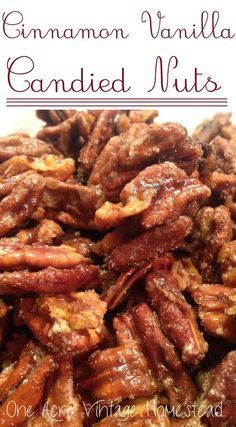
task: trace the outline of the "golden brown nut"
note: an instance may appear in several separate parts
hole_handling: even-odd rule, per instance
[[[20,316],[27,325],[42,344],[48,346],[52,351],[67,354],[76,355],[93,350],[104,339],[106,331],[103,321],[103,318],[106,311],[106,303],[101,301],[98,295],[93,291],[79,292],[66,295],[48,296],[41,296],[34,298],[25,298],[21,300],[20,312]]]

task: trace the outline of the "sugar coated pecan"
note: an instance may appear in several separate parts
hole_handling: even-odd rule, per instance
[[[130,341],[129,343],[116,347],[100,351],[96,351],[89,359],[89,366],[91,370],[91,376],[84,380],[81,385],[82,387],[90,390],[94,399],[101,399],[105,402],[118,402],[123,399],[153,395],[157,388],[157,384],[152,375],[146,359],[140,350],[138,345],[134,341]]]
[[[151,259],[152,259],[169,251],[179,247],[185,237],[190,233],[192,226],[192,222],[190,218],[182,216],[175,221],[159,227],[155,227],[142,233],[138,236],[119,245],[112,251],[108,265],[115,269],[122,270],[132,266],[139,266]]]
[[[114,327],[117,334],[118,340],[121,344],[129,342],[132,339],[137,341],[141,346],[143,351],[149,362],[158,385],[158,391],[161,392],[165,391],[171,404],[175,407],[188,405],[194,402],[197,395],[195,387],[190,378],[174,346],[163,333],[157,316],[146,304],[142,303],[133,307],[130,313],[125,314],[121,314],[114,319]]]
[[[200,332],[196,321],[196,317],[191,305],[188,304],[180,290],[177,283],[172,274],[168,271],[161,270],[148,274],[146,287],[150,300],[158,315],[164,332],[174,343],[181,353],[183,360],[190,364],[197,364],[204,356],[208,349],[208,345]]]
[[[34,157],[41,156],[44,154],[50,154],[54,152],[54,150],[52,146],[39,139],[31,138],[26,134],[22,134],[14,134],[1,138],[0,139],[0,160],[3,161],[8,159],[14,156],[23,155],[36,156]]]
[[[74,268],[66,268],[58,269],[51,266],[39,271],[31,271],[25,270],[10,272],[6,272],[0,273],[0,295],[13,294],[18,294],[30,292],[49,293],[60,293],[64,292],[67,293],[73,290],[80,289],[94,289],[100,282],[98,270],[95,266],[86,263],[82,263]]]
[[[166,221],[178,218],[181,214],[189,205],[195,201],[199,201],[210,196],[210,190],[197,179],[188,178],[187,174],[173,163],[169,162],[165,162],[159,165],[154,165],[146,168],[124,187],[120,195],[121,203],[117,204],[106,202],[101,208],[96,211],[96,222],[102,226],[115,226],[119,224],[123,218],[140,214],[140,222],[146,229],[154,226],[163,224]]]
[[[203,285],[191,293],[198,306],[199,314],[202,324],[207,332],[214,335],[227,340],[236,344],[236,320],[234,317],[236,294],[236,289],[220,285]]]
[[[193,145],[187,137],[187,131],[182,127],[174,123],[168,123],[162,126],[154,124],[149,126],[146,124],[135,124],[130,127],[128,131],[112,138],[106,145],[97,160],[91,174],[88,182],[92,185],[100,185],[105,193],[108,199],[115,199],[121,191],[124,185],[136,176],[145,167],[155,163],[169,160],[186,170],[187,173],[191,173],[197,166],[200,153],[199,149],[197,145]]]
[[[231,286],[235,287],[236,285],[236,242],[235,240],[224,244],[219,252],[218,258],[218,262],[220,263],[222,274],[223,283],[227,286]]]
[[[41,200],[43,194],[44,186],[44,181],[42,177],[38,174],[34,172],[25,173],[21,178],[19,182],[14,186],[9,194],[1,200],[0,205],[0,236],[7,234],[11,230],[22,224],[32,214],[39,204]]]
[[[1,374],[0,386],[2,403],[0,407],[0,414],[1,424],[5,426],[17,426],[26,421],[29,415],[27,408],[31,408],[31,415],[42,399],[46,380],[50,374],[54,372],[57,366],[53,357],[44,353],[45,352],[30,342],[25,348],[21,354],[17,365],[6,367],[4,371]],[[16,412],[15,408],[19,408]]]
[[[74,354],[85,353],[94,348],[103,340],[105,334],[105,330],[103,322],[103,317],[106,311],[106,303],[101,301],[98,296],[94,291],[88,291],[86,292],[80,292],[67,295],[47,296],[42,296],[34,298],[23,298],[21,301],[20,316],[33,332],[35,336],[39,339],[41,343],[47,346],[53,351],[68,354]]]

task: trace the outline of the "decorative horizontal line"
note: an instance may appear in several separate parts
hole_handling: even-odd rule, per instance
[[[128,101],[132,100],[139,101],[145,100],[149,101],[172,100],[187,100],[185,101],[194,100],[223,100],[227,101],[227,97],[202,97],[204,98],[199,97],[193,98],[195,97],[179,97],[169,98],[171,97],[152,98],[148,97],[144,98],[129,98],[127,97],[123,98],[119,97],[113,98],[98,98],[100,97],[94,98],[77,98],[73,97],[73,98],[66,97],[62,98],[56,97],[49,98],[45,97],[36,97],[32,98],[28,97],[8,97],[7,100],[52,100],[56,101],[65,100],[70,101],[68,100],[83,101],[118,101],[122,100],[123,101]]]
[[[192,108],[201,107],[220,107],[220,108],[229,106],[226,104],[160,104],[156,103],[155,106],[158,107],[194,107]],[[87,105],[85,104],[53,104],[48,104],[45,106],[52,108],[57,108],[59,107],[64,108],[73,106],[74,107],[84,107]],[[16,103],[18,104],[6,104],[7,107],[22,107],[26,108],[31,107],[38,107],[42,108],[46,104],[20,104]],[[117,104],[86,104],[90,107],[117,107]],[[130,106],[135,107],[153,107],[154,105],[154,104],[129,104]],[[127,105],[119,105],[119,107],[127,107]]]

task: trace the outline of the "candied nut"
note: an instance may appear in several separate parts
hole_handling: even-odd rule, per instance
[[[236,240],[224,244],[219,252],[218,257],[218,261],[220,264],[221,269],[222,273],[222,277],[224,285],[234,287],[236,284]]]
[[[176,221],[145,231],[138,236],[119,245],[112,251],[108,265],[112,268],[123,270],[133,266],[137,267],[145,263],[149,260],[159,256],[171,250],[178,248],[186,236],[190,233],[192,226],[192,220],[188,217],[180,216]]]
[[[124,218],[140,214],[140,222],[146,229],[154,226],[163,224],[165,221],[172,220],[180,216],[185,209],[192,203],[201,200],[210,196],[210,190],[197,179],[188,178],[187,174],[173,163],[169,162],[165,162],[159,165],[154,165],[146,168],[124,187],[120,195],[121,203],[115,204],[107,202],[96,211],[95,218],[97,224],[103,227],[110,227],[117,226]]]
[[[74,115],[76,112],[76,110],[37,110],[36,113],[37,117],[45,122],[46,122],[47,125],[55,125],[60,124],[60,123]]]
[[[158,385],[158,392],[165,391],[169,399],[171,405],[175,407],[190,405],[194,402],[197,396],[196,390],[174,346],[163,333],[161,329],[160,324],[157,317],[146,304],[142,303],[133,307],[130,313],[118,315],[114,320],[114,325],[119,343],[123,344],[135,339],[141,346],[142,350],[149,362]]]
[[[41,200],[44,189],[44,179],[38,174],[34,172],[27,172],[19,177],[21,178],[18,184],[15,185],[10,194],[3,198],[0,203],[0,236],[4,236],[6,234],[11,230],[20,225],[33,213],[39,204]]]
[[[94,424],[94,427],[142,427],[146,426],[155,427],[171,427],[172,425],[169,420],[168,415],[164,413],[164,408],[160,406],[157,396],[155,396],[147,399],[145,398],[137,398],[131,401],[126,402],[126,405],[121,406],[119,405],[115,406],[114,414],[108,416],[98,423]]]
[[[64,223],[74,228],[95,228],[93,219],[95,214],[95,210],[98,209],[103,202],[100,191],[98,189],[85,186],[78,183],[63,182],[54,178],[45,178],[45,189],[41,203],[41,207],[50,213],[51,210],[55,213],[51,219]]]
[[[58,375],[56,379],[52,384],[47,392],[46,399],[36,413],[28,419],[25,427],[49,427],[53,426],[74,427],[83,427],[83,417],[84,419],[80,395],[74,391],[73,368],[72,360],[60,358],[59,363]]]
[[[84,172],[87,174],[90,172],[95,163],[98,156],[106,144],[108,140],[112,137],[114,133],[115,123],[116,118],[119,113],[119,110],[104,110],[100,112],[100,113],[88,138],[86,143],[80,152],[79,159],[80,164]]]
[[[37,137],[45,141],[52,142],[63,154],[71,156],[77,158],[80,148],[84,141],[89,135],[93,127],[95,120],[95,116],[85,111],[80,111],[82,112],[77,112],[67,119],[55,126],[47,126],[42,129],[38,132]]]
[[[110,139],[102,151],[95,164],[88,181],[89,185],[99,185],[103,190],[108,200],[116,201],[124,185],[136,176],[145,167],[158,162],[162,162],[167,160],[175,163],[190,175],[197,166],[200,154],[199,147],[191,143],[187,136],[186,129],[179,125],[174,123],[168,123],[161,126],[155,124],[149,125],[142,123],[132,125],[127,131]]]
[[[30,342],[23,351],[17,364],[6,368],[1,374],[2,379],[0,387],[1,391],[1,396],[5,398],[0,407],[0,416],[1,424],[5,426],[14,426],[19,425],[27,419],[27,408],[31,407],[31,414],[39,403],[43,395],[46,380],[51,373],[54,372],[57,366],[53,357],[44,353],[40,348],[36,347]],[[13,405],[12,410],[12,414],[10,413],[11,409],[11,405]],[[17,411],[13,410],[18,407]]]
[[[218,113],[210,120],[203,120],[197,127],[194,131],[192,136],[196,140],[202,142],[210,142],[213,138],[221,133],[222,128],[229,124],[230,122],[231,113]]]
[[[196,268],[193,264],[191,258],[186,258],[182,257],[182,258],[173,263],[171,270],[173,276],[177,282],[179,287],[181,291],[186,291],[190,292],[197,288],[202,284],[202,280],[201,276]]]
[[[41,221],[38,225],[32,228],[25,229],[21,230],[17,233],[16,238],[22,243],[26,245],[30,245],[31,244],[36,243],[44,245],[53,245],[54,242],[60,240],[63,234],[63,230],[55,221],[45,219]],[[83,253],[80,254],[84,255]]]
[[[207,332],[213,335],[224,339],[233,343],[236,343],[236,320],[231,314],[231,309],[236,310],[236,289],[220,285],[203,285],[191,293],[198,306],[198,311],[201,322]],[[232,314],[234,314],[233,310]]]
[[[44,142],[39,139],[31,138],[27,135],[18,133],[20,134],[12,134],[5,137],[0,138],[0,160],[3,161],[15,156],[23,155],[36,157],[41,156],[45,154],[50,154],[55,151],[51,145]]]
[[[11,271],[15,269],[31,268],[38,269],[46,268],[50,266],[58,269],[75,267],[76,266],[85,260],[83,256],[76,252],[74,248],[65,245],[57,246],[42,246],[38,244],[30,245],[23,244],[16,239],[12,238],[0,239],[0,270]]]
[[[192,257],[193,260],[202,275],[203,282],[208,283],[216,282],[215,271],[215,267],[219,250],[223,244],[230,241],[232,237],[232,222],[229,210],[224,206],[217,206],[216,208],[208,207],[204,207],[197,213],[194,224],[193,235],[193,241],[194,253]]]
[[[181,353],[183,361],[190,364],[198,364],[203,358],[208,349],[208,346],[198,328],[195,314],[191,306],[188,304],[180,290],[176,281],[170,271],[161,270],[155,269],[155,271],[148,274],[146,281],[146,288],[153,307],[154,307],[158,315],[164,333],[169,337],[176,347]]]
[[[150,269],[152,264],[151,263],[138,270],[134,269],[135,268],[130,269],[126,272],[121,273],[115,282],[111,284],[103,290],[101,297],[103,301],[107,302],[107,309],[112,310],[116,308],[125,298],[133,285],[137,282],[144,278],[146,274]]]
[[[206,388],[200,398],[199,403],[202,415],[207,412],[210,404],[215,409],[215,413],[210,420],[210,425],[215,427],[232,426],[236,423],[236,389],[235,385],[236,373],[236,351],[230,351],[223,359],[210,373],[209,379],[206,383]],[[219,413],[219,406],[217,412],[217,405],[220,405],[220,411]]]
[[[23,156],[15,156],[4,162],[0,166],[0,172],[5,178],[9,178],[29,170],[33,170],[44,176],[49,176],[65,181],[71,177],[75,170],[74,160],[69,158],[63,159],[58,156],[50,154],[51,155],[45,155],[39,158],[35,157]]]
[[[20,316],[32,331],[42,344],[48,346],[52,351],[68,354],[75,355],[88,352],[95,348],[104,338],[105,334],[105,330],[103,322],[103,317],[106,311],[106,303],[100,300],[98,295],[93,291],[85,291],[66,295],[48,296],[41,296],[34,298],[23,298],[21,301]]]
[[[111,348],[93,353],[89,359],[89,366],[91,370],[91,376],[81,381],[81,387],[90,390],[95,401],[101,399],[105,402],[118,402],[123,399],[130,398],[148,396],[152,395],[157,390],[157,385],[151,373],[146,359],[140,350],[138,345],[133,340],[128,343],[117,347]]]
[[[82,263],[74,268],[57,269],[52,267],[48,267],[40,271],[31,271],[25,270],[0,273],[0,295],[19,294],[30,292],[49,293],[53,293],[57,294],[63,292],[67,293],[77,289],[94,289],[100,282],[100,280],[97,267],[86,263]]]

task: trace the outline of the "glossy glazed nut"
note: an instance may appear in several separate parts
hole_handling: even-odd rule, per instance
[[[188,304],[180,290],[176,281],[173,276],[169,271],[162,270],[157,270],[148,275],[146,281],[146,289],[151,303],[158,315],[161,325],[163,331],[181,353],[183,361],[189,364],[198,364],[204,357],[208,349],[207,343],[204,339],[202,334],[200,333],[193,308]]]

